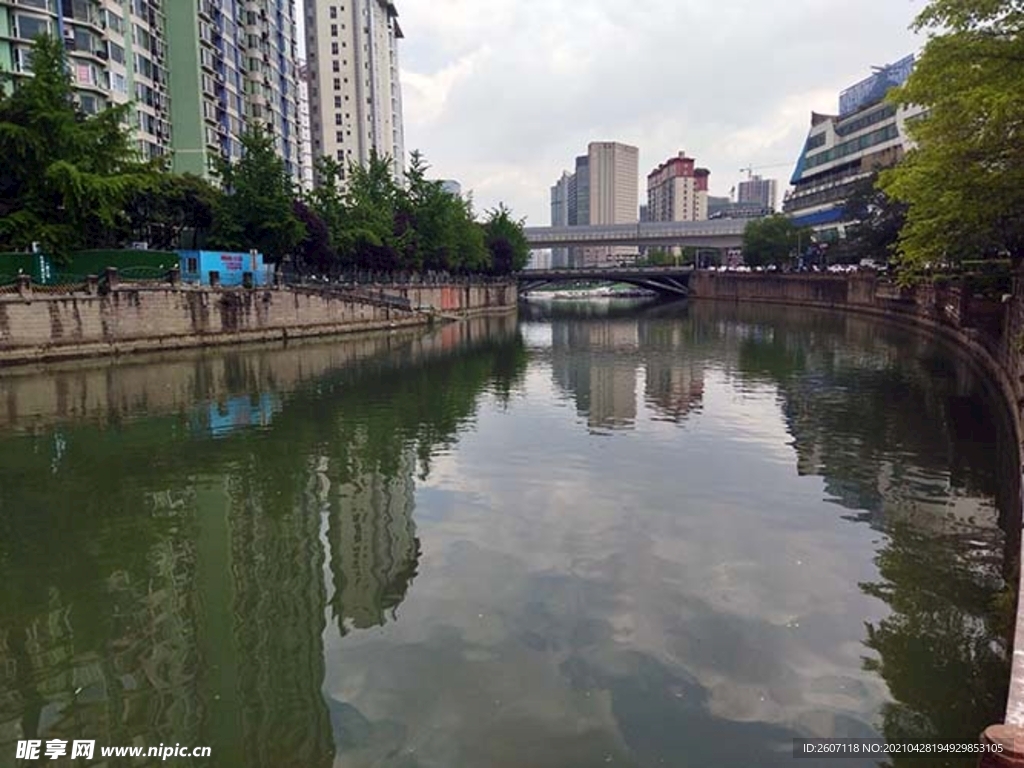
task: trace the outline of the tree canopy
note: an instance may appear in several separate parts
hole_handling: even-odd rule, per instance
[[[126,123],[129,106],[111,108],[94,115],[86,115],[74,101],[74,92],[61,42],[45,35],[36,40],[32,55],[33,76],[15,80],[6,96],[0,88],[0,155],[5,159],[0,170],[0,250],[26,250],[35,242],[52,255],[62,257],[72,250],[108,245],[128,199],[153,182],[155,170],[136,155]]]
[[[854,263],[864,259],[887,261],[894,257],[898,244],[900,233],[906,222],[907,205],[891,198],[877,186],[878,174],[873,174],[858,182],[847,199],[844,207],[845,219],[855,222],[847,228],[846,238],[838,243],[830,253],[830,258],[842,262]]]
[[[78,107],[61,40],[41,36],[34,46],[31,76],[4,75],[12,84],[0,94],[0,251],[25,251],[37,242],[42,251],[61,259],[74,251],[122,246],[140,240],[160,249],[209,248],[238,251],[259,250],[271,261],[291,260],[298,270],[332,275],[348,269],[503,274],[525,267],[530,253],[521,222],[502,204],[478,221],[470,198],[449,194],[440,182],[427,179],[429,167],[417,151],[412,154],[410,166],[401,181],[392,158],[373,155],[364,166],[322,157],[317,163],[317,187],[306,195],[297,189],[270,135],[257,125],[243,136],[241,157],[215,160],[214,183],[195,175],[169,173],[167,157],[147,162],[138,155],[128,121],[132,105],[111,107],[89,116]]]
[[[1024,4],[1019,0],[932,0],[915,21],[914,28],[932,33],[907,83],[889,95],[892,102],[923,107],[925,113],[907,125],[916,145],[898,166],[881,174],[881,187],[888,195],[907,204],[907,222],[899,237],[898,258],[907,268],[988,256],[1009,256],[1019,262],[1024,256],[1024,105]]]
[[[749,220],[744,231],[742,250],[745,263],[751,266],[788,263],[803,247],[811,245],[811,233],[809,229],[797,227],[790,218],[782,214],[774,214],[765,218]]]

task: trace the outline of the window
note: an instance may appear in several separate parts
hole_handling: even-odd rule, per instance
[[[186,272],[191,273],[198,273],[198,257],[188,257],[186,260]]]
[[[123,33],[124,23],[121,17],[108,10],[107,13],[107,25],[110,30],[121,35]]]
[[[331,45],[331,51],[332,55],[336,56],[339,55],[339,46],[337,42],[332,42]]]
[[[32,50],[30,49],[23,48],[17,50],[15,59],[16,71],[23,72],[32,72],[32,67],[31,63],[32,59]]]
[[[335,59],[332,63],[332,70],[335,74],[340,72],[340,62],[336,60]]]
[[[342,117],[340,113],[339,114],[335,114],[335,125],[340,126],[342,125]]]
[[[16,16],[17,30],[17,36],[24,39],[32,40],[39,36],[49,34],[49,25],[48,20],[39,17],[23,15],[20,14]]]
[[[330,9],[330,18],[332,19],[336,19],[338,15],[336,6],[331,6]]]
[[[344,136],[342,131],[337,131],[336,134],[336,140],[339,144],[340,143],[344,141]]]
[[[821,133],[816,135],[809,137],[806,144],[806,150],[809,151],[815,149],[824,145],[826,141],[826,133]]]
[[[342,105],[342,98],[339,96],[335,96],[334,99],[334,105],[336,109],[340,109]]]
[[[340,78],[334,78],[333,82],[333,86],[334,90],[341,90],[341,82]]]
[[[331,24],[331,36],[333,37],[337,37],[338,35],[338,25],[336,24]]]

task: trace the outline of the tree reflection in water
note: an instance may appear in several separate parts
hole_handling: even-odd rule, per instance
[[[408,343],[385,335],[322,346],[185,356],[145,367],[114,367],[95,378],[89,370],[52,375],[64,390],[102,385],[110,402],[76,419],[55,411],[48,426],[32,430],[24,419],[0,435],[0,750],[13,755],[17,738],[95,738],[99,745],[203,744],[211,746],[218,766],[329,766],[337,748],[332,712],[321,694],[325,617],[328,604],[341,631],[382,624],[402,601],[416,572],[420,550],[411,513],[415,471],[428,472],[430,458],[471,423],[481,395],[490,388],[499,399],[517,388],[525,358],[513,317],[466,323]],[[21,392],[23,402],[43,402],[49,379]],[[146,404],[134,418],[125,416],[124,403]],[[229,422],[242,411],[251,426],[235,429]],[[80,402],[93,404],[90,388]],[[271,392],[274,407],[262,407]]]
[[[821,474],[834,500],[885,536],[876,563],[880,577],[860,589],[890,606],[890,616],[865,626],[866,668],[882,676],[894,700],[884,706],[880,728],[887,741],[975,742],[983,728],[1002,719],[1009,674],[1008,571],[1004,536],[992,523],[1011,507],[1016,494],[1013,438],[998,397],[966,359],[943,348],[941,342],[871,321],[823,313],[792,313],[784,323],[762,321],[754,307],[738,350],[739,372],[750,381],[771,381],[777,386],[803,474]],[[976,760],[945,759],[933,764],[973,766]],[[977,509],[976,497],[993,499],[992,509]],[[902,757],[893,764],[917,765],[921,762]],[[846,349],[862,350],[851,360]]]

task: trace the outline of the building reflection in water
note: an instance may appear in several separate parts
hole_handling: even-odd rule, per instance
[[[330,579],[333,591],[330,602],[333,617],[342,635],[354,629],[365,629],[384,624],[403,600],[416,574],[420,550],[413,519],[416,459],[412,447],[401,447],[395,470],[387,473],[366,465],[367,458],[349,456],[348,464],[335,473],[332,483],[331,462],[325,458],[318,467],[317,478],[321,504],[326,513]]]
[[[32,405],[32,424],[52,422],[52,429],[0,434],[0,766],[13,757],[18,739],[95,739],[98,745],[210,745],[217,765],[325,768],[334,762],[338,742],[337,701],[328,708],[320,690],[324,676],[323,640],[329,608],[343,633],[380,625],[393,615],[416,573],[419,551],[413,520],[414,475],[419,455],[428,456],[466,423],[493,377],[511,387],[522,371],[508,371],[507,358],[520,359],[521,345],[510,322],[469,323],[409,342],[383,337],[317,347],[177,359],[156,371],[68,372],[69,388],[80,388],[82,409],[68,415],[44,378],[37,392],[25,381],[15,382],[19,403]],[[150,402],[152,410],[116,424],[94,391],[119,404],[118,414]],[[267,382],[289,382],[286,390],[263,389]]]
[[[704,390],[704,371],[701,362],[688,353],[685,327],[675,318],[602,316],[579,310],[571,306],[551,308],[552,343],[551,356],[552,376],[557,387],[571,396],[580,415],[586,418],[588,427],[595,430],[634,429],[638,415],[638,378],[643,378],[643,397],[653,419],[682,423],[692,411],[699,409]]]

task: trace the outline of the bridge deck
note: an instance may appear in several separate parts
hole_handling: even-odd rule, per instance
[[[710,247],[732,247],[740,242],[749,219],[723,219],[710,221],[686,222],[646,222],[633,224],[556,227],[527,227],[524,231],[527,241],[535,248],[578,246],[647,245],[704,245]]]

